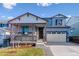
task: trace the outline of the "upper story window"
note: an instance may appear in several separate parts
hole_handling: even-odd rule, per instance
[[[1,22],[0,27],[2,27],[2,23]]]
[[[53,24],[52,18],[47,19],[48,23],[47,22],[47,26],[52,26]]]
[[[2,24],[1,22],[0,27],[8,27],[8,24]]]
[[[63,19],[59,20],[59,25],[62,25],[62,20]]]
[[[62,25],[62,19],[56,19],[55,24],[56,25]]]
[[[63,22],[65,23],[66,21],[65,20],[68,18],[62,14],[58,14],[52,17],[55,19],[55,25],[61,25],[59,26],[63,25]],[[65,21],[63,21],[63,20],[64,20]]]
[[[57,20],[56,18],[55,25],[57,25]]]

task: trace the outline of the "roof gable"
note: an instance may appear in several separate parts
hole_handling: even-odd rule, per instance
[[[56,18],[68,18],[64,15],[62,14],[58,14],[52,17]]]
[[[50,19],[48,20],[55,19],[65,19],[69,18],[64,15],[59,13],[60,14],[57,14],[51,17],[48,17],[42,18],[47,20]]]
[[[40,17],[30,13],[26,13],[24,14],[19,16],[13,19],[8,21],[10,23],[46,23],[48,22],[44,19]]]

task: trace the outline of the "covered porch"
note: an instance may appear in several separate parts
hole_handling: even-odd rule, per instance
[[[12,23],[10,24],[11,26],[10,25],[11,31],[11,42],[9,43],[14,44],[18,44],[19,45],[21,43],[26,43],[24,44],[31,43],[36,43],[40,40],[42,40],[42,42],[45,42],[46,40],[46,33],[45,35],[46,31],[45,33],[46,24],[44,23]]]

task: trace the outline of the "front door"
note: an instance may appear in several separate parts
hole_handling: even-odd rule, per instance
[[[43,27],[39,27],[39,39],[43,39]]]

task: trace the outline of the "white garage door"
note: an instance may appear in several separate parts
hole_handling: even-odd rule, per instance
[[[62,33],[63,32],[59,33],[47,33],[47,42],[66,42],[66,32]]]

